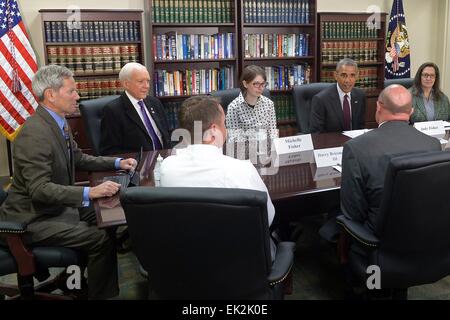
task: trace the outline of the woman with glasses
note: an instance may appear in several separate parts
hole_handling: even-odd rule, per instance
[[[278,137],[278,133],[276,119],[274,104],[270,99],[262,95],[267,85],[265,71],[261,67],[254,65],[250,65],[245,68],[241,74],[240,83],[241,93],[229,105],[227,109],[226,120],[229,142],[243,142],[251,140],[269,140]]]
[[[413,104],[414,112],[411,117],[411,122],[416,122],[442,120],[449,121],[450,119],[450,105],[448,97],[439,89],[440,73],[437,65],[431,62],[428,62],[421,65],[418,70],[414,79],[414,83],[410,90],[413,96]]]

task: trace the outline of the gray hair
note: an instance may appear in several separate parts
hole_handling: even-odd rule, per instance
[[[120,81],[129,80],[133,71],[143,69],[147,70],[147,68],[143,65],[139,63],[134,62],[130,62],[130,63],[125,64],[122,68],[119,73],[119,79]]]
[[[52,89],[58,91],[63,85],[63,81],[68,78],[73,78],[74,74],[72,71],[65,67],[57,65],[48,65],[40,68],[34,76],[32,82],[32,89],[35,95],[38,97],[39,101],[44,101],[44,95],[46,89]]]
[[[343,58],[337,63],[336,67],[336,71],[339,71],[340,68],[344,66],[352,66],[358,69],[358,67],[357,63],[353,59],[347,58]]]

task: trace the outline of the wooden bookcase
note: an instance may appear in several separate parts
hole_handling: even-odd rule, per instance
[[[266,71],[270,90],[275,106],[280,137],[297,134],[295,111],[293,106],[292,91],[293,86],[316,81],[316,11],[317,5],[316,0],[239,0],[240,7],[239,32],[241,38],[239,42],[240,62],[239,73],[247,66],[254,64],[263,67]]]
[[[144,64],[144,55],[142,37],[142,10],[80,10],[80,23],[75,24],[71,13],[65,10],[51,9],[40,9],[43,31],[45,63],[63,65],[74,71],[78,91],[82,100],[95,98],[119,93],[121,89],[118,74],[122,66],[129,62],[138,62]]]
[[[381,13],[379,24],[376,28],[369,28],[366,21],[370,21],[371,14],[364,13],[324,12],[318,14],[318,25],[319,41],[317,42],[318,60],[318,79],[322,82],[335,82],[334,76],[334,72],[337,62],[344,57],[348,57],[353,59],[358,63],[359,69],[359,78],[355,86],[364,90],[367,98],[366,105],[366,115],[365,119],[367,128],[373,128],[377,126],[375,119],[376,102],[378,95],[383,88],[384,79],[386,24],[386,13]]]
[[[147,68],[152,71],[153,87],[152,94],[161,100],[166,108],[171,129],[177,127],[177,113],[182,101],[191,95],[200,94],[206,94],[212,91],[237,87],[238,71],[238,56],[237,44],[239,40],[237,24],[237,0],[149,0],[149,6],[150,16],[148,38],[151,57]]]

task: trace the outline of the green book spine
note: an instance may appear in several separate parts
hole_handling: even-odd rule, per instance
[[[155,23],[159,22],[159,0],[154,0],[153,3],[152,14],[153,12],[153,23]]]
[[[189,0],[189,10],[188,8],[189,14],[189,21],[187,22],[192,23],[194,22],[194,14],[193,10],[194,4],[194,0]]]
[[[199,0],[194,0],[193,3],[193,19],[195,23],[199,23],[200,22],[199,19],[199,13],[198,8]]]
[[[175,23],[179,23],[180,22],[180,18],[179,11],[180,13],[179,5],[179,1],[182,1],[180,0],[174,0],[174,21]]]

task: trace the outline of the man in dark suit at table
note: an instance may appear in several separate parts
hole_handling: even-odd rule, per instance
[[[144,151],[151,150],[156,150],[170,148],[170,142],[169,129],[166,114],[163,106],[159,100],[148,95],[150,84],[150,76],[145,66],[138,63],[127,63],[121,70],[119,74],[119,78],[124,89],[125,89],[121,96],[104,107],[101,125],[100,153],[103,155],[138,152],[142,146]]]
[[[341,198],[341,208],[344,215],[349,218],[366,224],[375,234],[379,235],[378,214],[383,190],[385,175],[390,159],[395,156],[412,153],[442,150],[439,140],[426,135],[409,125],[410,116],[413,112],[411,93],[401,85],[391,85],[382,91],[377,102],[376,118],[379,128],[375,129],[344,144],[342,163]]]
[[[51,65],[40,68],[32,80],[33,93],[39,98],[39,104],[35,113],[27,119],[14,143],[13,153],[14,165],[14,174],[8,196],[0,210],[0,220],[20,222],[27,224],[26,243],[35,246],[61,246],[75,249],[86,254],[88,258],[88,297],[95,299],[110,298],[118,295],[117,257],[114,243],[104,230],[97,229],[96,224],[95,213],[91,204],[93,199],[111,196],[119,190],[120,185],[109,180],[95,187],[74,186],[75,169],[95,171],[120,169],[130,170],[136,167],[136,160],[105,157],[95,157],[83,154],[74,140],[64,116],[76,112],[78,96],[72,72],[64,67]]]
[[[365,93],[360,89],[354,87],[358,76],[358,68],[357,63],[353,60],[348,58],[344,58],[336,65],[335,78],[338,83],[320,92],[314,96],[311,103],[310,130],[311,133],[331,132],[339,132],[364,128],[365,106]]]

